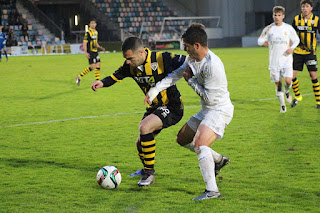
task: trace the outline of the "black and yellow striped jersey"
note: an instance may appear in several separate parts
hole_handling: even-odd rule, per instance
[[[87,32],[85,33],[84,40],[85,41],[87,42],[87,52],[98,52],[97,46],[98,42],[98,31],[94,29],[89,28]]]
[[[292,24],[293,28],[295,29],[300,40],[300,41],[299,45],[295,48],[294,53],[299,54],[316,54],[316,44],[317,46],[316,36],[317,30],[320,31],[319,24],[319,17],[311,13],[311,17],[307,20],[304,19],[302,14],[296,16],[295,17]]]
[[[145,94],[160,81],[173,71],[178,68],[184,63],[185,59],[185,55],[176,55],[171,53],[165,52],[159,52],[151,51],[147,48],[145,48],[147,55],[145,62],[141,66],[135,67],[130,66],[126,62],[115,72],[110,76],[107,77],[102,80],[104,87],[108,87],[112,85],[117,82],[121,82],[124,78],[129,77],[133,78]],[[177,89],[176,84],[159,93],[159,94],[153,101],[151,107],[163,106],[166,105],[179,106],[183,107],[183,106],[179,91]]]

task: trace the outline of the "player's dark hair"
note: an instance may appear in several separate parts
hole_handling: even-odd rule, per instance
[[[95,18],[91,18],[89,21],[90,24],[91,21],[95,21],[97,24],[97,20]]]
[[[284,16],[285,12],[285,8],[281,6],[275,6],[273,9],[273,13],[278,13],[281,12]]]
[[[308,4],[312,6],[310,7],[313,7],[313,3],[312,0],[301,0],[300,5],[301,6],[304,4]]]
[[[143,48],[143,44],[142,42],[139,38],[135,37],[130,37],[128,38],[123,42],[122,47],[122,51],[123,53],[129,50],[132,50],[133,52],[141,48]]]
[[[207,47],[207,40],[208,40],[204,25],[199,23],[192,23],[188,28],[186,32],[182,35],[182,40],[183,38],[185,42],[190,44],[192,45],[196,43],[200,43],[201,45],[202,46]]]

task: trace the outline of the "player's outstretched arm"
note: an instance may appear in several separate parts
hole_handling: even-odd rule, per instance
[[[98,88],[102,88],[103,87],[103,83],[100,81],[95,81],[92,83],[92,87],[91,87],[93,91],[95,91],[96,92]]]

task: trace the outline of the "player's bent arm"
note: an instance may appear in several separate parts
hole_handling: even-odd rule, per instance
[[[195,92],[206,102],[209,103],[209,98],[208,94],[203,86],[200,85],[195,78],[190,78],[188,81],[188,85],[192,87]]]
[[[107,76],[109,77],[106,77],[100,81],[103,83],[103,87],[107,87],[111,86],[118,81],[114,80],[111,76]]]

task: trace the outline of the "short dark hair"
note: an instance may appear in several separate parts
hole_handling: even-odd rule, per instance
[[[144,47],[142,42],[139,38],[135,37],[129,37],[123,42],[122,47],[122,51],[123,53],[129,50],[135,51],[139,49]]]
[[[308,4],[312,6],[310,7],[313,7],[313,3],[312,0],[301,0],[300,5],[301,6],[304,4]]]
[[[92,20],[93,21],[97,22],[98,21],[94,18],[92,18],[89,20],[89,24]]]
[[[285,8],[281,6],[275,6],[273,9],[273,13],[277,13],[282,12],[280,13],[285,14]]]
[[[196,43],[200,43],[200,44],[205,47],[209,44],[207,44],[208,40],[204,25],[199,23],[192,23],[188,28],[184,34],[182,35],[182,39],[184,39],[184,41],[192,45]]]

